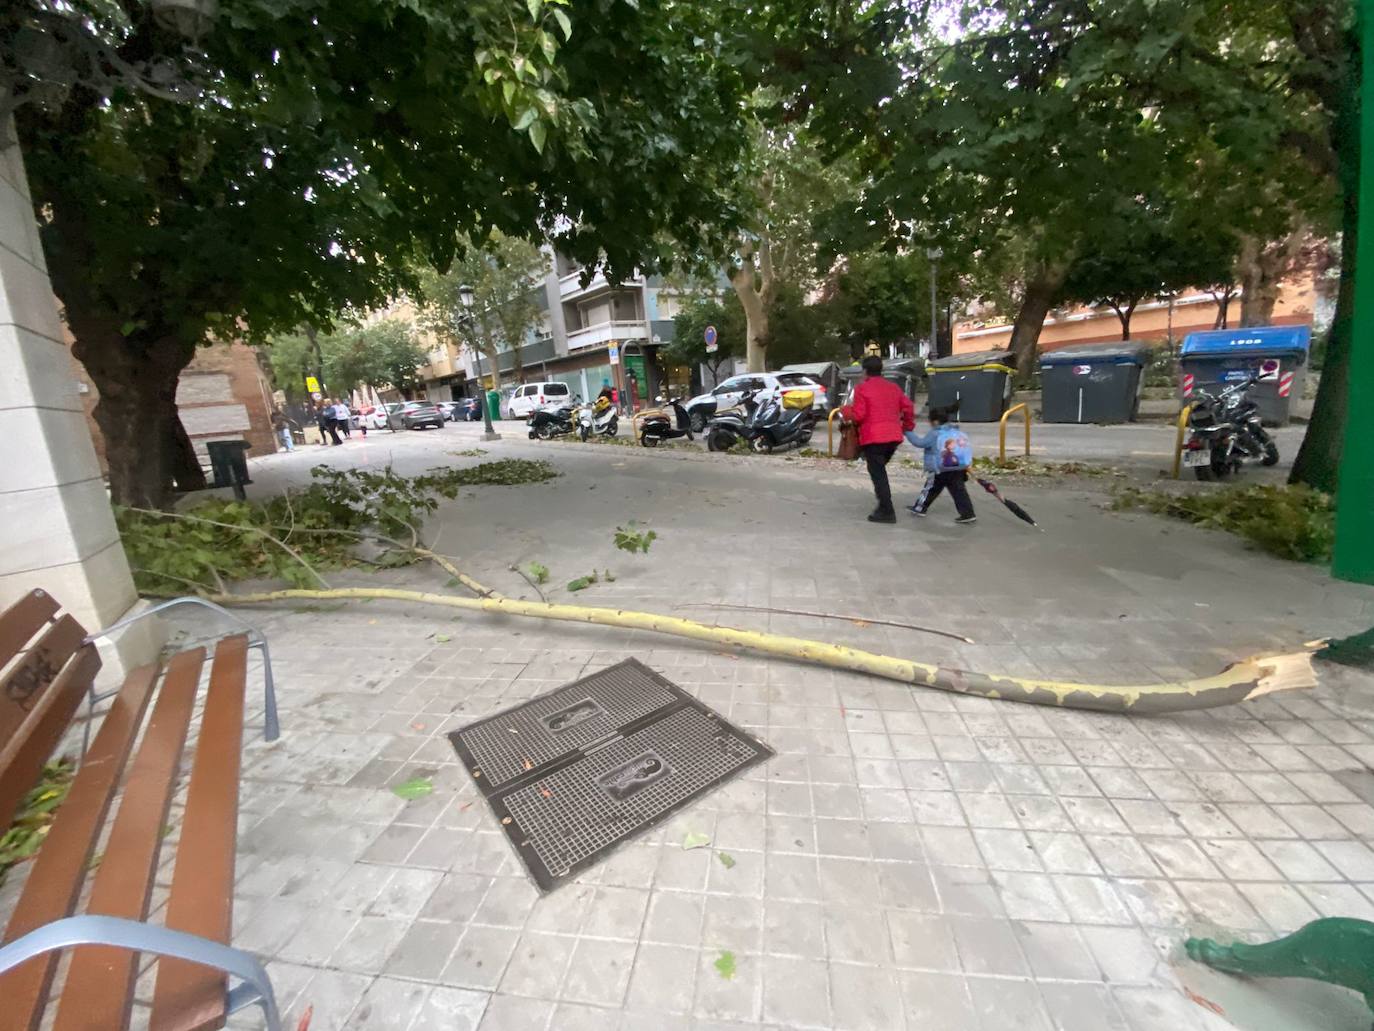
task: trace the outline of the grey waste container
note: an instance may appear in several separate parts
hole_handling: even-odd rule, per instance
[[[902,357],[891,359],[884,359],[883,377],[897,384],[909,398],[914,401],[924,375],[925,365],[923,359],[916,357]],[[843,385],[843,404],[851,403],[855,386],[864,379],[865,375],[858,363],[839,369],[838,376]],[[835,404],[834,398],[840,395],[832,395],[832,404]]]
[[[1289,423],[1293,399],[1302,398],[1311,334],[1309,325],[1273,326],[1194,332],[1185,337],[1180,353],[1180,394],[1185,404],[1199,389],[1214,394],[1255,374],[1263,377],[1249,392],[1250,399],[1257,403],[1261,417],[1268,425],[1284,425]]]
[[[1142,342],[1116,342],[1068,346],[1047,352],[1040,359],[1042,394],[1042,420],[1052,423],[1091,423],[1102,424],[1134,421],[1138,408],[1144,367],[1149,359],[1149,346]]]
[[[245,496],[242,486],[250,483],[246,461],[246,454],[250,447],[249,442],[242,440],[221,440],[207,442],[207,451],[211,464],[213,488],[232,487],[236,497],[242,500]]]
[[[928,362],[929,388],[928,404],[932,407],[947,407],[958,404],[958,420],[965,422],[997,422],[1005,412],[1011,393],[1011,379],[1016,364],[1007,350],[960,353]]]

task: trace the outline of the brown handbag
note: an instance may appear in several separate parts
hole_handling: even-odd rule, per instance
[[[841,436],[837,454],[840,459],[847,461],[855,461],[860,455],[859,433],[858,424],[847,421],[841,425]]]

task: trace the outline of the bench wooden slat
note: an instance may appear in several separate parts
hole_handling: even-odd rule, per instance
[[[27,717],[7,741],[0,743],[0,825],[7,827],[20,802],[39,781],[44,764],[50,757],[70,724],[78,706],[93,682],[101,661],[93,645],[79,650],[75,659],[66,666],[49,689],[36,702]]]
[[[247,636],[239,635],[222,640],[216,649],[206,705],[198,738],[166,918],[166,926],[228,944],[232,928],[232,910],[248,643]],[[169,958],[159,963],[150,1026],[153,1031],[188,1031],[221,1027],[225,1021],[226,978],[222,971]]]
[[[36,706],[81,644],[86,635],[84,628],[69,615],[65,615],[41,635],[0,682],[0,742],[8,741]]]
[[[35,589],[8,607],[0,616],[0,668],[4,667],[26,646],[29,641],[60,609],[55,599],[44,591]]]
[[[6,929],[3,941],[9,942],[49,922],[72,915],[93,851],[147,707],[160,668],[153,664],[131,672],[114,699],[49,832],[33,864],[23,892]],[[0,976],[0,998],[5,999],[6,1021],[13,1017],[14,1027],[37,1029],[60,954],[50,953]]]
[[[133,764],[103,858],[95,876],[87,912],[139,920],[146,916],[166,821],[193,710],[205,652],[201,647],[174,655],[167,666],[167,674]],[[59,1031],[126,1028],[131,1014],[138,953],[106,946],[80,946],[74,950],[54,1026]]]

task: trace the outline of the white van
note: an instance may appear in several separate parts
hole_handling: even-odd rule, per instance
[[[509,402],[509,414],[512,419],[527,419],[533,411],[546,405],[557,405],[572,403],[572,394],[567,384],[554,381],[545,382],[527,383],[517,387]]]

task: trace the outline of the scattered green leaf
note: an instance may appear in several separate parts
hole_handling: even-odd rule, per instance
[[[657,537],[656,531],[650,530],[642,532],[634,529],[635,524],[632,520],[629,527],[617,527],[614,536],[614,544],[618,549],[632,553],[647,553],[651,544]]]
[[[45,766],[40,782],[25,796],[18,809],[12,824],[0,839],[0,884],[9,868],[32,857],[36,853],[49,832],[56,811],[65,799],[75,772],[75,764],[69,759],[64,758]]]
[[[452,639],[451,635],[441,633],[434,635],[434,640],[439,643],[449,643]]]
[[[567,584],[567,589],[571,592],[577,592],[585,589],[598,581],[598,574],[594,571],[586,576],[576,578]]]
[[[727,852],[720,851],[716,853],[716,857],[723,867],[730,869],[736,865],[736,861],[732,855]]]
[[[434,788],[432,781],[424,777],[417,777],[392,787],[392,793],[403,800],[410,801],[422,798],[433,792]]]
[[[731,951],[721,951],[713,965],[722,979],[733,980],[736,974],[736,961],[735,954]]]
[[[532,579],[538,584],[543,584],[547,583],[550,577],[550,570],[545,566],[536,562],[529,563],[528,572]]]
[[[685,850],[691,850],[701,848],[708,846],[711,842],[710,836],[700,832],[690,831],[684,836],[682,847]]]

